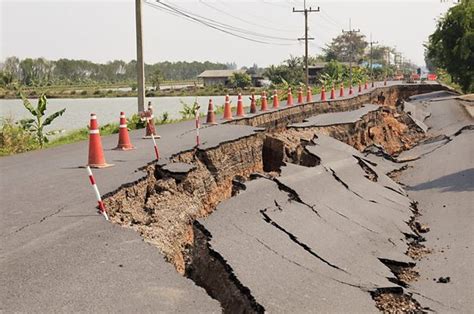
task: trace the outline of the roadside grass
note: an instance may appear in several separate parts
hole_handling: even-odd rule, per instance
[[[446,71],[442,69],[438,69],[437,72],[438,77],[438,81],[442,82],[443,84],[447,85],[452,88],[456,91],[461,94],[464,94],[462,90],[461,86],[456,83],[453,82],[451,77]]]

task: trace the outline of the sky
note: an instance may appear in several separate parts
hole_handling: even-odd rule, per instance
[[[166,61],[193,61],[236,62],[239,67],[256,64],[263,66],[280,63],[291,55],[299,56],[304,54],[304,43],[294,39],[304,36],[304,17],[302,13],[293,13],[292,8],[303,9],[303,0],[161,0],[183,10],[235,27],[264,35],[260,40],[267,43],[258,43],[235,37],[157,9],[149,4],[143,4],[144,59],[146,63]],[[136,58],[135,23],[135,0],[81,0],[0,0],[0,60],[13,55],[23,58],[29,57],[33,58],[42,57],[52,60],[61,58],[82,59],[104,63],[110,60],[119,59],[129,61]],[[316,39],[310,42],[309,51],[311,55],[319,54],[332,38],[349,29],[349,18],[353,28],[375,41],[396,48],[406,58],[419,65],[424,65],[423,44],[435,29],[436,19],[454,5],[450,0],[374,0],[370,1],[344,0],[330,0],[312,1],[308,0],[306,5],[321,11],[309,14],[309,34]],[[146,0],[152,3],[156,0]]]

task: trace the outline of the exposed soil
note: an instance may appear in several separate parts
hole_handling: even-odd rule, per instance
[[[386,313],[423,313],[427,313],[427,309],[422,308],[418,301],[412,298],[410,294],[403,293],[401,290],[397,291],[393,291],[388,289],[380,289],[372,293],[372,296],[376,304],[376,306],[381,312]]]

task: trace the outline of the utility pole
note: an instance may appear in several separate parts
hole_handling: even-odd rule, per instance
[[[342,30],[343,33],[347,33],[349,34],[350,44],[350,84],[352,87],[352,71],[353,53],[353,40],[352,35],[355,33],[359,33],[360,31],[360,29],[357,30],[353,29],[352,28],[351,23],[351,19],[349,19],[349,30],[347,31]]]
[[[137,73],[138,95],[138,112],[144,111],[145,93],[145,82],[144,67],[143,52],[142,29],[142,21],[141,14],[142,4],[142,0],[135,0],[136,14],[136,33],[137,55]]]
[[[321,11],[320,10],[319,6],[317,9],[312,9],[311,7],[307,8],[306,5],[306,0],[304,0],[304,9],[302,10],[295,10],[295,8],[293,8],[293,13],[304,13],[305,21],[305,37],[303,38],[298,38],[298,40],[305,40],[305,82],[306,86],[309,86],[309,79],[308,60],[308,40],[314,40],[314,38],[309,38],[308,35],[308,13],[317,12]]]
[[[387,62],[386,75],[386,79],[388,76],[388,74],[390,66],[390,48],[387,48]]]
[[[372,32],[370,35],[370,72],[372,82],[373,80],[373,44],[378,44],[378,42],[376,41],[372,41]]]

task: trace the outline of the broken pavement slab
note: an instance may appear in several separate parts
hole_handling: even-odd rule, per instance
[[[375,203],[370,200],[378,183],[367,179],[353,154],[353,149],[344,144],[339,143],[340,150],[336,150],[329,139],[319,142],[315,139],[316,146],[306,146],[309,151],[316,147],[321,153],[327,149],[328,155],[320,154],[321,166],[307,167],[289,164],[283,167],[281,175],[272,181],[263,177],[246,183],[247,188],[236,196],[221,203],[211,216],[199,220],[199,224],[210,234],[209,247],[222,256],[242,285],[248,288],[256,301],[269,312],[311,309],[318,311],[374,311],[368,308],[370,292],[382,287],[398,287],[387,279],[394,276],[379,259],[396,259],[403,263],[411,263],[411,259],[404,255],[407,247],[404,241],[404,233],[412,233],[406,223],[412,214],[409,200],[397,192],[382,186],[378,192],[388,200]],[[327,170],[333,166],[339,171],[343,169],[356,169],[354,186],[366,186],[356,194],[345,187]],[[345,302],[346,297],[337,299],[340,294],[351,295],[351,306]],[[305,298],[306,291],[313,291],[318,298]],[[313,282],[318,282],[318,287],[314,288]],[[231,221],[230,226],[222,222]]]
[[[421,276],[418,281],[412,284],[411,291],[415,292],[415,297],[423,304],[438,312],[452,312],[467,313],[471,311],[474,306],[472,295],[474,288],[474,275],[472,269],[472,258],[474,254],[474,238],[472,227],[474,216],[472,211],[474,184],[474,148],[473,144],[474,131],[464,127],[474,124],[473,119],[464,111],[460,103],[455,100],[449,99],[429,103],[427,108],[432,114],[426,121],[431,127],[429,133],[450,135],[450,140],[445,142],[434,150],[428,151],[410,164],[411,168],[403,172],[400,178],[403,183],[407,185],[407,191],[411,199],[418,201],[421,215],[420,221],[430,227],[430,231],[423,235],[426,239],[426,246],[434,250],[431,254],[416,263]],[[450,282],[446,284],[437,283],[438,278],[450,276]],[[453,131],[458,135],[452,136]],[[461,133],[456,131],[462,129]]]

